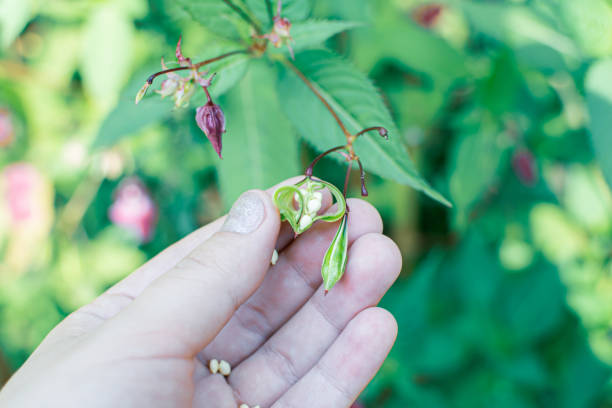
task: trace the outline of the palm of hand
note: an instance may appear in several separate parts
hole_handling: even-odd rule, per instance
[[[349,239],[351,244],[346,275],[326,297],[321,289],[320,261],[335,232],[335,225],[318,224],[294,241],[289,230],[279,229],[277,216],[267,216],[254,239],[218,232],[223,219],[208,225],[168,249],[90,304],[71,315],[53,331],[0,396],[0,400],[32,402],[30,390],[59,405],[116,406],[159,406],[236,407],[240,404],[281,407],[348,407],[379,368],[395,339],[396,327],[393,317],[384,310],[374,307],[396,278],[401,266],[401,258],[395,244],[380,234],[382,227],[379,216],[373,208],[361,200],[350,200]],[[209,372],[209,359],[222,359],[231,363],[233,372],[227,377]],[[281,254],[276,265],[268,267],[269,254],[275,244]],[[265,202],[267,215],[273,211],[269,200]]]

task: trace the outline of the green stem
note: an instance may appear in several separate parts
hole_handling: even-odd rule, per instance
[[[292,63],[287,59],[283,57],[282,62],[292,70],[308,87],[318,98],[323,104],[326,108],[331,114],[337,123],[348,140],[352,137],[351,133],[347,129],[342,121],[327,101],[305,75]]]
[[[232,1],[228,0],[222,0],[244,20],[248,23],[255,29],[256,33],[260,35],[264,33],[258,23],[253,20],[244,10],[233,3]]]

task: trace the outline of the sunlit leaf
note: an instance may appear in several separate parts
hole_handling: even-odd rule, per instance
[[[221,190],[225,202],[228,206],[245,190],[256,188],[266,188],[300,172],[298,164],[297,142],[289,122],[283,117],[274,87],[274,71],[263,62],[255,61],[242,81],[228,93],[226,98],[220,104],[224,111],[227,119],[227,133],[223,135],[223,159],[218,165]]]
[[[594,150],[609,185],[612,185],[612,139],[611,135],[612,125],[612,60],[608,59],[595,63],[588,71],[585,84],[587,97],[587,105],[589,110],[590,120],[589,129]]]

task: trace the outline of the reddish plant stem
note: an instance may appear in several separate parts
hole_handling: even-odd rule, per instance
[[[346,147],[345,145],[341,145],[328,150],[322,153],[314,159],[310,165],[308,167],[305,172],[305,176],[309,178],[312,177],[313,173],[313,169],[317,162],[321,160],[321,159],[329,154],[342,149],[345,149]]]
[[[344,197],[346,198],[347,191],[351,173],[353,161],[350,161],[348,165],[347,171],[346,173],[344,185],[343,192]]]
[[[207,87],[206,86],[202,86],[202,87],[205,92],[207,99],[207,104],[212,104],[212,99]]]
[[[161,75],[177,71],[192,69],[198,69],[203,66],[237,54],[246,53],[250,51],[247,49],[243,50],[238,50],[226,53],[210,59],[205,60],[199,63],[195,64],[191,66],[185,66],[177,67],[160,71],[151,75],[147,80],[148,83],[151,84],[155,78]]]
[[[306,76],[292,63],[285,59],[285,63],[308,87],[318,98],[320,100],[336,121],[344,134],[347,138],[347,141],[351,136],[351,135],[340,118],[326,100],[319,92]]]
[[[361,194],[364,198],[368,196],[368,192],[366,188],[365,181],[365,174],[363,166],[360,159],[358,158],[357,157],[357,162],[359,166],[360,173],[361,189]]]
[[[374,131],[374,130],[378,131],[381,136],[382,137],[387,140],[388,140],[388,132],[386,128],[378,126],[373,126],[375,127],[370,127],[362,130],[356,134],[355,133],[355,138],[359,137],[361,135],[370,131]]]

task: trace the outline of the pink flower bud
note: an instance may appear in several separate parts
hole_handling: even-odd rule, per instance
[[[532,186],[536,184],[538,179],[538,172],[535,160],[532,154],[527,150],[521,149],[516,151],[512,159],[512,166],[516,175],[522,183],[528,186]]]
[[[124,229],[131,232],[142,242],[148,242],[152,237],[157,219],[157,209],[155,204],[149,193],[143,184],[137,178],[130,178],[123,181],[119,186],[115,193],[115,199],[108,212],[110,220],[115,224]]]
[[[203,131],[215,150],[221,159],[222,139],[222,134],[226,132],[225,121],[224,115],[220,107],[209,100],[205,105],[198,108],[196,114],[196,121],[201,130]]]
[[[4,147],[8,146],[13,142],[14,138],[14,128],[11,116],[9,112],[3,109],[0,109],[0,147]]]

